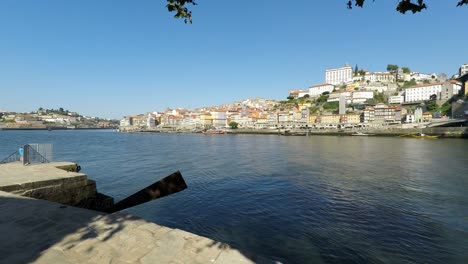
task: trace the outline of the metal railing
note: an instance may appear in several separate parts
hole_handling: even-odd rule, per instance
[[[22,147],[18,150],[11,154],[0,162],[0,164],[15,162],[22,162],[24,165],[36,163],[49,163],[53,156],[52,153],[52,144],[27,144]]]
[[[11,154],[7,157],[1,161],[0,160],[0,164],[15,162],[16,162],[20,161],[21,157],[21,156],[18,151],[15,151],[15,152]]]
[[[49,163],[50,161],[45,157],[42,155],[48,155],[44,152],[40,153],[37,148],[34,147],[34,145],[25,145],[24,150],[23,164],[26,165],[26,164],[39,163]]]

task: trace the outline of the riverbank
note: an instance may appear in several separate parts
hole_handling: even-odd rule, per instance
[[[375,129],[357,129],[352,130],[350,129],[346,130],[332,129],[231,129],[226,131],[226,134],[241,134],[264,135],[300,136],[353,136],[353,134],[360,133],[368,134],[369,136],[392,137],[397,137],[411,135],[420,135],[421,133],[430,136],[436,136],[442,138],[468,138],[468,127],[434,127],[432,128],[413,128],[409,129],[397,128]],[[127,133],[195,133],[189,130],[150,129],[152,130],[134,130],[120,131]]]
[[[247,130],[242,129],[232,130],[228,133],[235,134],[272,134],[290,136],[310,136],[314,135],[318,136],[322,135],[335,136],[351,136],[358,133],[366,134],[370,136],[393,137],[397,137],[411,135],[418,135],[423,134],[431,136],[439,136],[442,138],[468,138],[468,127],[437,127],[435,128],[411,129],[392,128],[384,129],[347,130],[311,130],[303,129],[281,130],[277,131]]]
[[[11,127],[0,127],[0,131],[3,130],[7,131],[12,130],[24,130],[28,131],[29,130],[33,131],[38,130],[36,131],[45,130],[112,130],[117,128],[95,128],[91,127],[87,128],[78,128],[58,127],[21,127],[17,128]]]

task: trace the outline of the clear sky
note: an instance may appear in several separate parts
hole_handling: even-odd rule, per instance
[[[366,8],[346,9],[345,0],[312,1],[308,0],[284,1],[258,0],[198,0],[199,5],[193,8],[194,21],[192,25],[173,19],[166,9],[164,0],[83,0],[75,1],[53,0],[0,0],[0,109],[12,111],[31,111],[39,108],[63,108],[93,116],[120,118],[125,115],[178,107],[192,108],[226,103],[241,99],[258,97],[281,99],[286,97],[289,89],[305,88],[324,81],[325,68],[342,66],[346,63],[373,71],[384,71],[387,64],[398,64],[420,72],[454,74],[460,65],[468,62],[468,36],[466,32],[468,7],[455,8],[457,0],[426,0],[430,8],[422,13],[403,15],[395,11],[397,0],[369,0]]]

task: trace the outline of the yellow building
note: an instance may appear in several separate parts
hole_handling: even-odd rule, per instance
[[[341,116],[336,114],[331,114],[333,115],[320,115],[316,120],[317,123],[326,124],[339,124],[340,122]]]
[[[301,110],[307,109],[311,107],[312,107],[312,106],[311,102],[298,102],[298,109]]]
[[[341,115],[341,120],[340,118],[341,123],[352,124],[360,123],[360,115],[358,114],[344,114],[346,115]]]
[[[318,115],[309,115],[307,122],[310,124],[312,124],[316,123],[316,121],[318,117]]]
[[[428,112],[424,112],[421,118],[423,122],[431,122],[432,120],[432,113]]]
[[[205,113],[201,113],[200,116],[201,124],[204,126],[202,127],[208,128],[212,126],[213,124],[213,120],[212,115],[208,112],[203,112]]]

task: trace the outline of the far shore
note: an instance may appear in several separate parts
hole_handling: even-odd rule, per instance
[[[398,137],[414,135],[420,135],[422,134],[430,136],[437,136],[441,138],[468,138],[468,127],[436,127],[434,128],[421,128],[423,129],[415,128],[408,129],[396,128],[374,129],[349,129],[345,130],[333,129],[334,130],[326,129],[321,130],[319,129],[232,129],[226,130],[226,134],[241,134],[264,135],[296,136],[353,136],[353,134],[360,133],[367,134],[368,136],[389,137]],[[122,131],[120,132],[133,133],[196,133],[190,130],[151,129],[153,130],[146,129],[148,130],[136,130]]]

